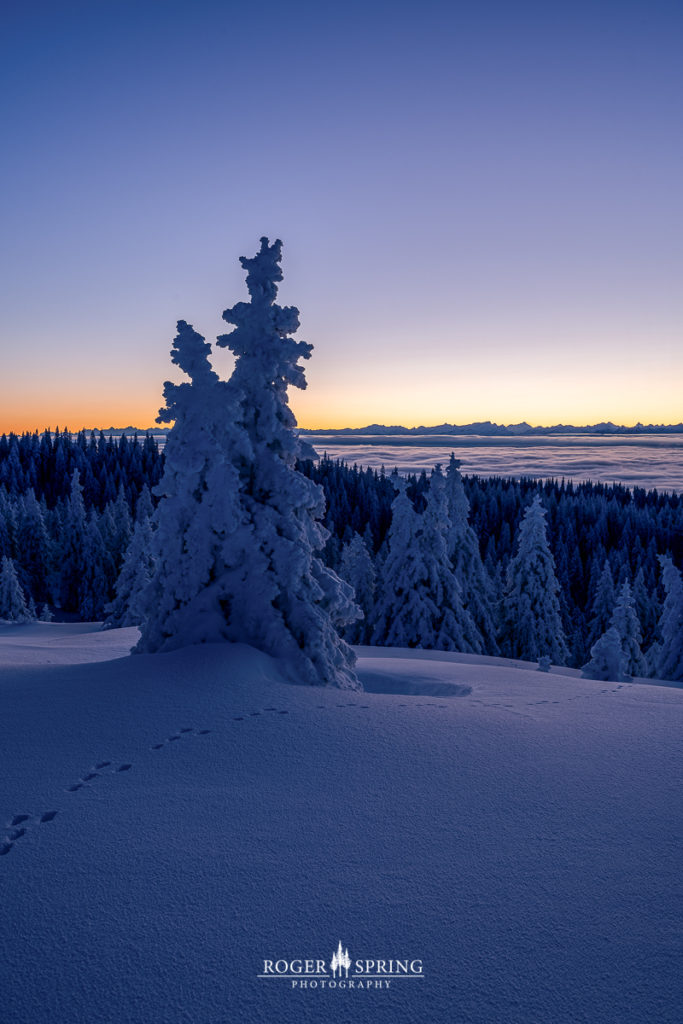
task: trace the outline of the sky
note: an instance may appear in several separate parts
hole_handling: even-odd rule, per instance
[[[458,423],[486,420],[509,423],[676,422],[683,420],[683,126],[683,7],[665,2],[452,2],[332,3],[145,0],[38,3],[4,6],[0,47],[0,94],[3,153],[0,163],[1,323],[0,430],[154,425],[165,378],[176,379],[169,355],[177,319],[186,319],[211,342],[227,329],[221,311],[248,296],[238,256],[255,254],[262,234],[285,243],[280,301],[301,309],[300,337],[316,346],[307,368],[308,390],[291,394],[292,406],[302,427]],[[218,349],[215,368],[229,375],[230,356]]]

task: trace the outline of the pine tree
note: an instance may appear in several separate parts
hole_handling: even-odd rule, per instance
[[[642,563],[635,574],[633,585],[633,602],[641,629],[642,635],[641,649],[646,650],[651,646],[655,639],[658,621],[662,610],[655,587],[649,589],[645,581],[645,572]]]
[[[229,625],[231,613],[230,588],[237,592],[240,578],[248,572],[249,531],[245,527],[239,501],[239,475],[225,453],[230,447],[232,459],[249,461],[251,454],[247,437],[237,425],[239,409],[233,393],[212,369],[209,361],[210,345],[184,321],[179,321],[171,358],[190,380],[179,384],[167,382],[164,386],[165,407],[160,410],[158,422],[174,424],[167,437],[163,476],[156,490],[160,498],[154,517],[155,526],[149,557],[154,566],[150,582],[140,596],[137,616],[142,616],[141,636],[135,651],[146,653],[168,650],[196,643],[220,642],[231,639]],[[262,561],[254,564],[254,571],[266,571]]]
[[[429,586],[440,612],[434,649],[481,653],[482,647],[481,635],[463,601],[462,591],[448,554],[447,536],[451,525],[445,479],[440,465],[436,465],[430,476],[425,509],[421,516],[422,524],[420,540],[424,550],[424,560],[429,569]]]
[[[14,563],[10,558],[3,556],[0,572],[0,619],[15,622],[28,622],[35,618],[35,613],[31,614],[27,605],[24,593],[19,583]]]
[[[239,423],[250,444],[250,456],[237,462],[241,502],[259,559],[265,563],[265,571],[250,567],[239,600],[243,609],[251,604],[250,618],[235,622],[234,636],[282,659],[292,677],[313,684],[328,684],[354,689],[361,687],[354,672],[355,655],[337,632],[359,615],[350,588],[325,566],[316,552],[322,551],[328,535],[321,522],[325,511],[323,490],[296,468],[297,459],[307,454],[298,437],[296,420],[288,404],[288,387],[306,388],[306,378],[299,361],[310,358],[312,346],[291,337],[300,324],[296,307],[282,307],[275,302],[281,274],[282,243],[278,240],[271,246],[265,237],[255,258],[241,257],[251,301],[238,303],[223,313],[223,317],[235,330],[218,338],[218,345],[230,348],[237,360],[229,386],[239,398]]]
[[[363,618],[347,626],[343,631],[343,635],[347,642],[353,644],[366,644],[370,642],[372,613],[373,609],[376,583],[376,574],[374,564],[364,540],[358,533],[354,533],[353,538],[343,546],[340,564],[339,575],[353,590],[356,603],[363,614]]]
[[[299,359],[309,357],[312,346],[289,337],[298,327],[298,310],[275,304],[280,272],[281,244],[262,239],[260,251],[254,259],[242,258],[251,300],[225,311],[224,317],[236,330],[218,340],[237,356],[230,382],[220,381],[208,362],[209,345],[182,320],[172,357],[190,378],[190,383],[165,385],[166,408],[160,411],[160,422],[175,422],[167,440],[164,476],[160,486],[153,547],[154,575],[144,597],[145,621],[137,651],[153,651],[202,642],[226,640],[245,642],[280,659],[284,671],[297,681],[359,689],[351,648],[339,638],[338,629],[358,616],[350,588],[325,566],[315,552],[323,548],[327,535],[320,522],[324,512],[324,492],[295,468],[302,451],[287,398],[288,386],[306,387]]]
[[[78,611],[81,621],[98,621],[103,618],[108,598],[109,580],[107,569],[109,558],[99,527],[99,518],[95,510],[91,508],[86,525],[82,551],[82,572],[78,582]]]
[[[618,632],[624,657],[624,671],[631,676],[644,676],[647,672],[647,666],[641,650],[641,643],[642,639],[640,627],[634,605],[631,588],[629,582],[625,580],[621,587],[610,623]]]
[[[421,514],[416,512],[406,492],[405,481],[395,476],[394,485],[398,492],[392,506],[392,521],[387,540],[387,552],[381,568],[375,612],[372,644],[383,646],[416,647],[430,649],[472,651],[471,641],[477,637],[476,627],[463,607],[458,586],[446,553],[447,508],[443,475],[438,467],[432,475],[425,511]]]
[[[560,589],[555,575],[553,558],[548,544],[545,520],[545,511],[541,504],[540,496],[536,496],[526,512],[519,528],[516,553],[509,563],[502,607],[502,625],[501,650],[509,657],[537,661],[544,655],[549,656],[554,664],[565,664],[568,653],[562,625],[560,606]]]
[[[459,462],[451,454],[446,476],[446,491],[450,524],[447,533],[447,554],[452,564],[454,574],[460,589],[463,605],[473,620],[479,637],[478,642],[472,644],[473,650],[493,655],[498,654],[493,608],[494,604],[493,587],[482,561],[478,539],[469,522],[470,507],[459,468]]]
[[[148,588],[154,572],[153,547],[153,534],[150,518],[137,521],[116,585],[114,599],[105,610],[107,617],[103,628],[116,628],[141,624],[145,618],[144,594]]]
[[[661,639],[655,665],[656,674],[658,678],[675,681],[683,681],[683,583],[680,572],[676,569],[671,558],[666,556],[659,556],[666,596],[659,624],[659,632]]]
[[[82,594],[81,581],[85,572],[84,553],[86,530],[86,514],[79,471],[74,469],[71,480],[71,493],[64,507],[60,533],[60,541],[57,556],[59,567],[59,606],[69,611],[78,611]]]
[[[608,629],[616,602],[614,582],[609,561],[605,560],[603,569],[598,581],[592,605],[589,627],[589,642],[594,642]]]
[[[40,622],[52,622],[54,617],[52,612],[47,604],[43,604],[40,613],[38,617]]]
[[[16,531],[16,545],[27,588],[35,600],[44,602],[49,596],[48,580],[51,557],[51,547],[46,528],[43,512],[32,488],[19,500]]]
[[[623,650],[619,633],[616,627],[610,626],[591,648],[591,660],[582,669],[582,677],[594,680],[619,682],[630,681],[630,677],[627,673],[627,660]]]

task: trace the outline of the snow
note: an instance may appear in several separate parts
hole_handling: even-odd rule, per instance
[[[97,625],[38,623],[0,627],[0,821],[7,835],[25,828],[0,861],[0,1013],[8,1024],[252,1024],[348,1022],[466,1024],[647,1024],[679,1021],[683,992],[680,970],[680,731],[683,691],[671,685],[595,683],[566,668],[545,673],[523,663],[438,652],[358,648],[358,674],[372,693],[285,684],[272,658],[241,645],[207,645],[160,654],[126,657],[137,636],[135,629],[96,632]],[[395,981],[388,990],[294,990],[288,980],[258,978],[265,958],[331,958],[340,941],[352,958],[407,957],[424,961],[424,979]]]

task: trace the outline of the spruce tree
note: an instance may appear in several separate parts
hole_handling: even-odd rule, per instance
[[[280,659],[284,672],[295,681],[359,689],[351,648],[339,638],[338,629],[358,616],[350,588],[325,566],[317,554],[328,537],[320,522],[324,512],[324,492],[295,467],[303,452],[287,397],[288,386],[306,387],[300,358],[309,358],[312,346],[289,337],[298,327],[298,310],[275,304],[280,271],[281,243],[262,239],[260,252],[252,259],[243,258],[251,303],[239,303],[223,314],[236,329],[218,340],[233,351],[236,361],[231,380],[221,381],[209,363],[210,346],[186,323],[180,320],[172,358],[190,379],[179,385],[165,384],[166,407],[160,411],[159,422],[174,422],[167,441],[164,476],[160,484],[153,545],[154,572],[141,606],[146,616],[137,650],[143,652],[222,640],[244,642]]]
[[[619,682],[630,681],[630,677],[627,672],[627,660],[622,648],[621,639],[618,631],[614,626],[610,626],[591,648],[591,659],[582,669],[582,677],[594,680]]]
[[[659,560],[662,571],[662,578],[666,595],[659,624],[660,644],[657,654],[655,669],[658,678],[675,681],[683,681],[683,583],[681,576],[670,557],[660,555]]]
[[[446,492],[448,504],[449,525],[446,537],[447,551],[461,594],[463,606],[472,618],[478,634],[478,640],[472,644],[474,650],[491,655],[497,654],[496,627],[494,621],[494,595],[492,583],[482,561],[478,539],[469,521],[470,508],[459,467],[459,462],[451,454],[446,476]]]
[[[605,560],[601,574],[598,581],[591,609],[591,615],[589,625],[589,642],[594,643],[608,628],[616,602],[614,582],[609,561]]]
[[[354,533],[352,539],[343,546],[340,564],[339,575],[353,590],[356,602],[364,617],[345,627],[342,635],[350,644],[366,644],[370,642],[371,632],[371,621],[374,603],[376,584],[376,573],[373,561],[364,540],[358,533]]]
[[[82,579],[86,571],[84,552],[87,525],[83,491],[78,470],[74,469],[71,479],[71,491],[62,511],[59,543],[56,555],[59,568],[58,602],[60,607],[69,611],[79,611],[82,594]]]
[[[545,511],[541,504],[540,496],[536,495],[532,503],[527,509],[518,531],[516,553],[509,563],[502,607],[501,649],[508,657],[536,661],[545,655],[555,664],[565,665],[568,653],[562,625],[560,605],[560,588],[555,575],[553,558],[548,544],[545,520]]]
[[[239,473],[225,453],[228,447],[233,461],[248,461],[251,454],[247,438],[237,424],[240,412],[233,392],[218,377],[209,362],[210,345],[188,323],[179,320],[172,350],[172,360],[189,379],[177,384],[168,381],[164,386],[165,407],[160,410],[158,423],[174,423],[167,437],[163,476],[156,490],[160,498],[154,517],[155,527],[148,556],[153,566],[150,582],[140,596],[137,615],[142,616],[142,631],[135,651],[145,653],[168,650],[196,643],[219,642],[231,639],[229,625],[232,612],[230,589],[238,590],[240,577],[248,572],[249,535],[239,506]],[[253,563],[255,571],[266,570],[262,562]]]
[[[103,628],[116,628],[141,624],[145,618],[144,595],[153,575],[154,563],[152,552],[153,544],[153,534],[150,518],[136,521],[132,536],[115,588],[115,597],[105,610],[107,617]]]
[[[23,591],[20,585],[13,560],[3,555],[0,571],[0,619],[13,622],[27,622],[36,618],[35,613],[31,614]]]
[[[393,503],[391,524],[385,543],[384,557],[381,562],[374,617],[374,627],[371,641],[374,646],[427,647],[434,641],[434,625],[440,613],[427,585],[429,572],[423,562],[421,546],[418,542],[420,518],[406,492],[406,481],[396,476],[393,481],[397,494]]]
[[[642,639],[640,626],[634,604],[631,587],[628,581],[624,581],[621,587],[610,623],[618,632],[624,657],[624,671],[631,676],[645,676],[647,672],[647,666],[641,650],[641,643]]]
[[[251,301],[238,303],[224,312],[222,317],[235,329],[217,339],[219,345],[231,349],[237,361],[229,384],[239,403],[239,425],[248,440],[250,451],[241,458],[227,450],[238,470],[240,502],[258,558],[248,567],[239,597],[239,605],[252,608],[248,619],[235,618],[231,635],[271,654],[282,657],[292,677],[313,684],[330,684],[353,689],[361,687],[354,672],[355,656],[337,631],[358,617],[351,590],[318,557],[329,535],[322,525],[325,507],[323,490],[298,470],[296,463],[306,452],[299,439],[296,420],[288,402],[288,387],[306,388],[306,378],[299,360],[311,358],[312,345],[290,337],[300,326],[296,307],[282,307],[275,302],[281,275],[282,242],[262,238],[259,252],[252,258],[241,257]]]
[[[372,643],[383,646],[415,647],[456,651],[474,651],[479,635],[469,614],[463,607],[459,588],[446,552],[446,533],[448,526],[447,504],[444,476],[437,466],[432,474],[424,513],[417,513],[407,494],[404,481],[396,476],[394,484],[398,494],[392,506],[392,521],[387,540],[387,554],[381,566]]]

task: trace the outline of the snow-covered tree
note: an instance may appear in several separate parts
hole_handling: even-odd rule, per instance
[[[86,530],[86,513],[79,470],[75,469],[72,474],[70,495],[62,514],[60,528],[60,541],[58,553],[59,572],[58,603],[61,607],[71,611],[78,611],[82,595],[81,581],[85,570],[84,553]]]
[[[627,670],[627,659],[624,653],[619,632],[615,626],[610,626],[590,649],[591,659],[582,669],[582,677],[593,680],[622,682],[631,680]]]
[[[231,639],[229,626],[232,612],[231,590],[238,592],[241,580],[250,569],[248,562],[249,532],[244,523],[239,497],[239,474],[232,461],[249,461],[251,454],[247,437],[237,424],[240,414],[235,394],[218,377],[209,363],[210,345],[184,321],[179,321],[171,359],[190,379],[178,384],[167,382],[164,386],[165,407],[161,409],[157,422],[174,424],[167,437],[163,476],[156,490],[160,498],[154,518],[155,528],[148,557],[154,566],[150,582],[140,595],[137,616],[142,616],[141,638],[135,650],[142,653],[173,649],[195,643],[219,642]],[[265,564],[254,562],[254,571],[265,570]]]
[[[498,653],[494,615],[494,592],[492,583],[482,561],[478,539],[469,522],[469,504],[459,467],[459,461],[451,454],[446,476],[446,493],[448,504],[449,524],[446,537],[447,551],[461,595],[462,603],[474,622],[479,639],[472,643],[472,650],[493,655]]]
[[[376,571],[366,543],[358,533],[354,533],[352,539],[344,545],[340,562],[339,575],[353,590],[356,602],[364,617],[347,626],[343,632],[344,638],[351,644],[369,644],[371,633],[371,620],[374,603],[376,580]]]
[[[502,623],[501,650],[509,657],[537,661],[544,655],[549,656],[554,664],[565,664],[568,654],[562,624],[560,605],[560,588],[555,575],[554,562],[547,540],[545,514],[540,498],[537,494],[532,503],[527,509],[519,528],[516,553],[509,563],[502,607]]]
[[[145,620],[144,595],[153,575],[154,565],[152,552],[153,542],[153,534],[150,518],[136,521],[133,533],[116,585],[114,599],[106,608],[107,617],[104,628],[115,628],[141,624]]]
[[[109,574],[107,570],[110,559],[101,534],[96,511],[91,508],[86,524],[82,553],[82,570],[78,585],[78,612],[82,621],[98,621],[103,618],[109,594]]]
[[[51,545],[47,533],[43,511],[32,488],[19,501],[16,529],[16,545],[17,553],[20,558],[27,589],[36,601],[46,601],[50,595],[49,583],[51,556]]]
[[[297,459],[305,454],[288,401],[288,387],[306,388],[306,378],[299,360],[311,358],[312,345],[290,337],[299,327],[298,309],[275,303],[281,273],[282,243],[262,238],[259,252],[252,258],[241,257],[251,301],[238,303],[223,313],[225,321],[235,326],[231,333],[218,337],[218,345],[228,347],[237,358],[230,384],[239,401],[239,425],[246,435],[251,449],[248,457],[237,460],[241,503],[262,568],[251,565],[240,596],[241,607],[249,611],[249,619],[237,620],[240,639],[282,659],[292,677],[304,682],[358,689],[360,685],[354,671],[355,655],[337,632],[358,616],[351,589],[325,566],[319,555],[329,535],[322,525],[325,503],[323,490],[296,468]]]
[[[640,626],[635,608],[630,584],[625,580],[620,589],[610,624],[618,632],[624,657],[624,671],[631,676],[644,676],[647,672],[647,666],[641,650],[641,643],[642,639]]]
[[[603,568],[597,583],[592,605],[589,626],[589,641],[593,641],[602,636],[609,626],[616,602],[614,582],[609,561],[605,560]]]
[[[392,505],[392,520],[387,542],[387,553],[381,567],[376,605],[372,643],[381,646],[403,646],[445,650],[472,651],[479,635],[470,616],[463,607],[458,585],[446,552],[446,534],[448,519],[444,476],[437,466],[431,477],[425,510],[422,514],[417,513],[405,490],[405,482],[396,476],[394,485],[398,494]]]
[[[298,327],[298,310],[276,305],[277,284],[282,278],[280,241],[270,246],[264,237],[259,253],[252,259],[243,258],[251,303],[239,303],[222,315],[236,329],[218,340],[236,355],[235,369],[229,382],[221,381],[208,363],[210,347],[187,323],[180,321],[172,358],[190,378],[189,383],[165,385],[166,408],[161,410],[159,422],[175,422],[167,441],[164,477],[160,485],[153,549],[155,570],[144,599],[146,617],[137,651],[152,651],[201,642],[228,640],[245,642],[280,659],[284,670],[297,681],[359,689],[351,648],[339,638],[338,629],[358,616],[351,589],[326,567],[318,556],[328,536],[321,524],[324,508],[323,490],[296,469],[296,460],[303,452],[287,397],[287,387],[307,385],[299,359],[309,357],[312,346],[289,337]]]
[[[15,622],[28,622],[35,618],[35,613],[31,614],[22,589],[19,582],[13,560],[3,555],[0,571],[0,619]]]
[[[657,677],[668,680],[683,681],[683,583],[681,576],[670,557],[660,555],[659,560],[662,571],[662,578],[666,595],[659,625],[660,642],[654,667]]]

